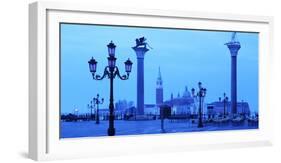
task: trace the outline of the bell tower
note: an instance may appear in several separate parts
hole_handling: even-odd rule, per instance
[[[156,105],[158,106],[162,104],[163,102],[163,84],[161,75],[160,66],[158,69],[158,76],[156,82]]]

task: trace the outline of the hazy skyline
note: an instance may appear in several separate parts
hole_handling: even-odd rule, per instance
[[[197,84],[200,80],[207,89],[206,103],[217,101],[219,97],[222,97],[224,92],[230,97],[230,54],[228,48],[223,44],[230,41],[231,37],[231,32],[169,29],[107,26],[87,25],[61,24],[61,105],[62,113],[73,112],[74,107],[78,108],[81,112],[89,112],[87,105],[94,96],[98,93],[105,99],[105,103],[100,108],[107,108],[109,101],[109,80],[105,78],[101,81],[93,80],[88,67],[88,60],[93,56],[97,61],[97,75],[103,73],[104,68],[107,64],[107,58],[108,54],[106,45],[112,40],[116,45],[116,51],[117,65],[122,74],[125,72],[124,67],[124,62],[129,58],[133,61],[133,67],[128,81],[122,81],[117,78],[114,81],[114,102],[125,99],[136,103],[136,78],[137,64],[136,55],[131,47],[135,46],[135,39],[143,36],[147,38],[149,45],[153,47],[146,54],[144,61],[145,91],[145,104],[155,104],[155,98],[156,79],[158,74],[158,68],[160,65],[163,82],[164,94],[164,101],[169,99],[172,92],[175,98],[179,92],[182,95],[186,85],[189,90],[193,87],[197,89]],[[238,101],[243,100],[249,102],[251,111],[257,111],[258,107],[258,33],[237,33],[237,38],[241,44],[241,48],[238,54],[237,61],[237,96]]]

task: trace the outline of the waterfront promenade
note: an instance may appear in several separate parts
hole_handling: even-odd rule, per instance
[[[192,122],[192,120],[186,120],[170,122],[167,118],[164,122],[164,128],[166,133],[194,132],[199,131],[212,131],[227,130],[250,129],[257,129],[259,124],[254,124],[254,125],[250,123],[246,120],[241,123],[237,124],[232,122],[221,124],[209,123],[205,123],[203,128],[197,128],[197,122]],[[100,121],[100,124],[95,124],[95,121],[79,121],[77,122],[61,122],[61,138],[89,137],[103,136],[107,136],[108,121]],[[136,121],[115,120],[115,124],[116,132],[116,136],[123,135],[130,135],[151,134],[158,134],[162,133],[161,128],[161,120]]]

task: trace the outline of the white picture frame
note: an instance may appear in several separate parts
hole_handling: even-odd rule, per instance
[[[270,93],[274,88],[271,82],[272,76],[272,61],[274,60],[272,52],[273,30],[273,18],[265,16],[255,16],[209,13],[178,11],[170,11],[146,9],[125,8],[106,6],[96,6],[95,4],[75,3],[43,2],[36,2],[29,5],[29,158],[36,160],[46,160],[119,155],[138,153],[163,152],[202,149],[235,147],[269,145],[273,144],[273,114],[274,108]],[[59,43],[58,22],[67,22],[107,24],[162,27],[176,27],[198,29],[241,31],[259,32],[259,101],[260,125],[258,130],[228,131],[181,133],[162,135],[149,135],[93,138],[79,138],[63,140],[59,138],[59,110],[49,108],[56,108],[59,102],[58,96],[59,86],[57,82],[59,74],[58,55]]]

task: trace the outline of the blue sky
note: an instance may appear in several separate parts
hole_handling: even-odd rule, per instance
[[[104,68],[107,64],[107,58],[108,54],[106,45],[112,40],[117,46],[116,50],[117,64],[122,75],[125,72],[124,63],[129,57],[133,63],[132,71],[130,75],[130,79],[126,81],[122,81],[116,78],[114,81],[114,101],[126,99],[136,102],[136,78],[137,64],[136,55],[132,48],[135,44],[135,39],[144,36],[149,44],[153,48],[146,53],[144,66],[145,76],[145,103],[150,104],[155,104],[155,91],[158,68],[160,66],[162,75],[164,91],[164,100],[168,100],[172,92],[175,97],[178,93],[182,94],[186,85],[190,90],[193,86],[197,89],[198,80],[202,82],[203,86],[207,88],[206,102],[212,102],[217,100],[222,96],[224,91],[230,98],[230,66],[231,60],[229,50],[223,43],[230,41],[232,32],[210,31],[191,30],[147,28],[109,26],[70,24],[61,24],[61,113],[73,112],[74,107],[79,109],[79,112],[88,112],[87,105],[94,96],[98,93],[105,99],[105,103],[100,108],[107,108],[109,100],[109,80],[105,79],[101,81],[97,81],[93,80],[88,67],[88,60],[93,56],[97,61],[97,74],[103,73]],[[243,100],[249,102],[251,110],[258,111],[258,33],[244,33],[238,32],[237,38],[241,45],[237,60],[238,82],[238,101]]]

